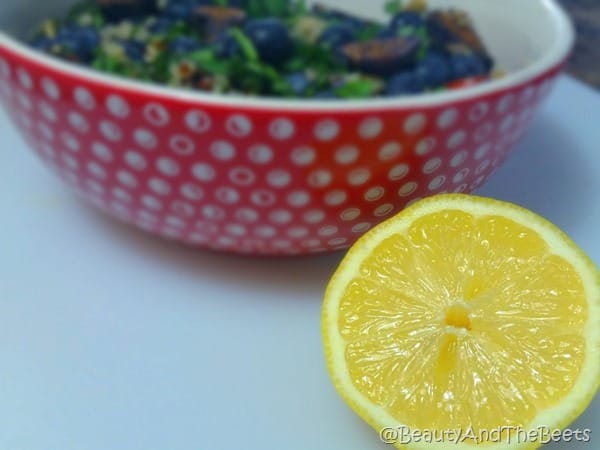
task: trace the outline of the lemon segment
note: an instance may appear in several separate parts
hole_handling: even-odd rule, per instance
[[[587,407],[598,388],[600,377],[600,273],[588,257],[563,233],[544,219],[516,205],[479,197],[447,193],[418,202],[363,236],[348,252],[327,287],[323,308],[323,334],[328,370],[339,393],[359,415],[377,429],[402,426],[415,430],[472,430],[478,436],[487,436],[491,430],[510,427],[526,429],[565,427]],[[537,448],[541,443],[515,439],[500,442],[466,439],[454,447],[482,445],[488,448]],[[415,444],[411,448],[447,448],[448,443]]]

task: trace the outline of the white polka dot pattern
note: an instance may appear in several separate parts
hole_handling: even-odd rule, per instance
[[[206,112],[199,110],[191,110],[185,114],[184,121],[188,129],[193,132],[201,134],[208,132],[212,126],[212,122],[210,116]]]
[[[308,166],[314,161],[316,157],[316,153],[314,149],[310,147],[298,147],[292,151],[291,156],[292,160],[296,165],[301,166]]]
[[[360,136],[364,139],[372,139],[378,136],[381,132],[383,128],[383,124],[380,118],[374,117],[369,117],[363,121],[359,127],[359,132]]]
[[[402,153],[402,148],[401,144],[395,141],[390,141],[385,144],[379,149],[379,153],[378,155],[380,160],[385,162],[386,161],[390,161],[396,159]]]
[[[160,195],[170,195],[172,188],[168,181],[159,178],[153,177],[148,182],[148,186],[153,193]]]
[[[195,178],[200,181],[205,182],[209,182],[213,180],[216,176],[215,169],[210,165],[206,163],[197,163],[192,168],[192,173]]]
[[[437,144],[436,138],[432,136],[428,136],[420,140],[417,144],[415,148],[415,153],[420,156],[426,155],[433,151]]]
[[[339,133],[340,129],[339,124],[335,120],[331,119],[326,119],[319,122],[315,127],[315,136],[318,140],[323,141],[330,141],[336,138]]]
[[[144,128],[138,128],[134,130],[133,135],[135,143],[142,148],[149,150],[156,148],[158,144],[158,140],[153,132]]]
[[[411,115],[405,120],[404,125],[404,129],[407,134],[412,135],[416,135],[420,133],[425,127],[427,122],[427,118],[424,114],[420,113],[416,113]]]
[[[96,141],[91,144],[92,153],[99,159],[105,162],[111,162],[114,158],[112,150],[106,145],[101,142]]]
[[[119,119],[123,119],[127,117],[130,113],[130,107],[126,101],[120,96],[112,94],[107,97],[106,102],[106,107],[110,114],[114,116]]]
[[[96,101],[94,97],[89,90],[83,87],[76,87],[73,91],[73,97],[75,101],[79,107],[85,110],[91,110],[95,109],[96,105]]]
[[[157,127],[162,127],[168,124],[170,120],[170,116],[167,110],[164,106],[159,103],[151,102],[146,105],[143,109],[143,115],[148,123]]]
[[[343,165],[348,165],[354,163],[358,159],[359,155],[359,151],[357,147],[348,145],[341,147],[336,151],[335,158],[338,164]]]
[[[0,98],[17,126],[26,134],[40,157],[68,183],[83,193],[94,205],[141,228],[169,238],[218,249],[249,253],[311,253],[346,248],[365,232],[419,198],[442,192],[468,192],[479,187],[506,157],[516,141],[525,133],[541,100],[550,92],[554,78],[548,77],[530,85],[464,103],[406,111],[370,111],[367,115],[286,111],[258,111],[198,104],[192,101],[140,98],[125,90],[103,88],[15,64],[12,59],[0,55]]]
[[[227,120],[226,125],[227,131],[232,135],[236,137],[244,137],[248,135],[252,132],[253,127],[252,123],[248,117],[244,115],[238,114],[233,115]]]
[[[269,127],[269,132],[271,136],[276,140],[285,140],[290,139],[293,135],[295,131],[295,127],[292,121],[288,119],[284,118],[279,118],[272,121]]]
[[[121,129],[115,122],[108,120],[102,120],[99,124],[99,129],[101,134],[105,139],[109,141],[116,142],[121,141],[123,134]]]
[[[271,148],[266,145],[262,144],[258,144],[253,146],[248,149],[248,157],[250,161],[256,164],[268,164],[273,158],[273,152]]]
[[[438,117],[437,123],[439,128],[443,129],[447,129],[452,127],[456,122],[458,120],[459,114],[458,110],[455,108],[450,108],[443,111]]]
[[[125,160],[128,165],[135,170],[143,170],[147,168],[148,164],[145,156],[135,151],[129,151],[125,153]]]
[[[0,76],[5,80],[10,78],[11,74],[11,68],[9,64],[5,58],[4,57],[0,57]]]
[[[231,160],[235,157],[236,151],[235,147],[230,143],[226,141],[222,140],[218,140],[213,143],[210,147],[211,152],[215,159],[227,161]]]
[[[338,189],[330,191],[325,195],[324,199],[325,203],[329,206],[338,206],[344,203],[347,199],[348,195],[346,191],[340,190]]]
[[[86,118],[82,114],[72,111],[74,112],[69,113],[68,118],[69,123],[73,129],[80,133],[86,133],[90,131],[90,126]]]

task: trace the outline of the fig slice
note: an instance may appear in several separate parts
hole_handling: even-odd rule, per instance
[[[148,14],[152,14],[157,12],[157,4],[156,0],[95,0],[101,11],[105,17],[109,22],[115,22],[130,18],[139,17]]]
[[[200,6],[193,11],[193,23],[200,28],[205,36],[209,40],[214,40],[223,32],[228,28],[243,25],[247,18],[247,13],[242,9],[233,7],[213,6]]]
[[[417,36],[403,37],[398,37],[350,43],[344,46],[341,50],[343,55],[348,61],[351,67],[369,74],[383,76],[390,75],[415,64],[421,41]]]

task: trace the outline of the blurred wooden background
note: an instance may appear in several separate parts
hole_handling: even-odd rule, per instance
[[[588,83],[600,90],[600,0],[559,0],[562,4],[569,12],[573,18],[578,35],[575,50],[568,67],[568,72],[583,81]]]

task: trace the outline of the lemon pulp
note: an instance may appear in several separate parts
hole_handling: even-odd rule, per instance
[[[598,325],[598,272],[565,242],[566,237],[533,214],[512,206],[493,201],[488,209],[472,206],[487,200],[462,196],[447,196],[437,208],[433,199],[420,213],[418,206],[365,236],[349,253],[328,288],[324,310],[324,334],[329,368],[342,395],[373,425],[389,425],[383,419],[415,429],[443,430],[472,428],[476,433],[508,426],[523,427],[546,420],[543,425],[563,424],[583,409],[563,404],[579,400],[568,399],[585,377],[589,392],[585,402],[589,402],[599,383],[590,376],[598,376],[598,333],[590,330]],[[460,204],[458,209],[446,204],[455,200]],[[589,311],[593,303],[593,322]]]

